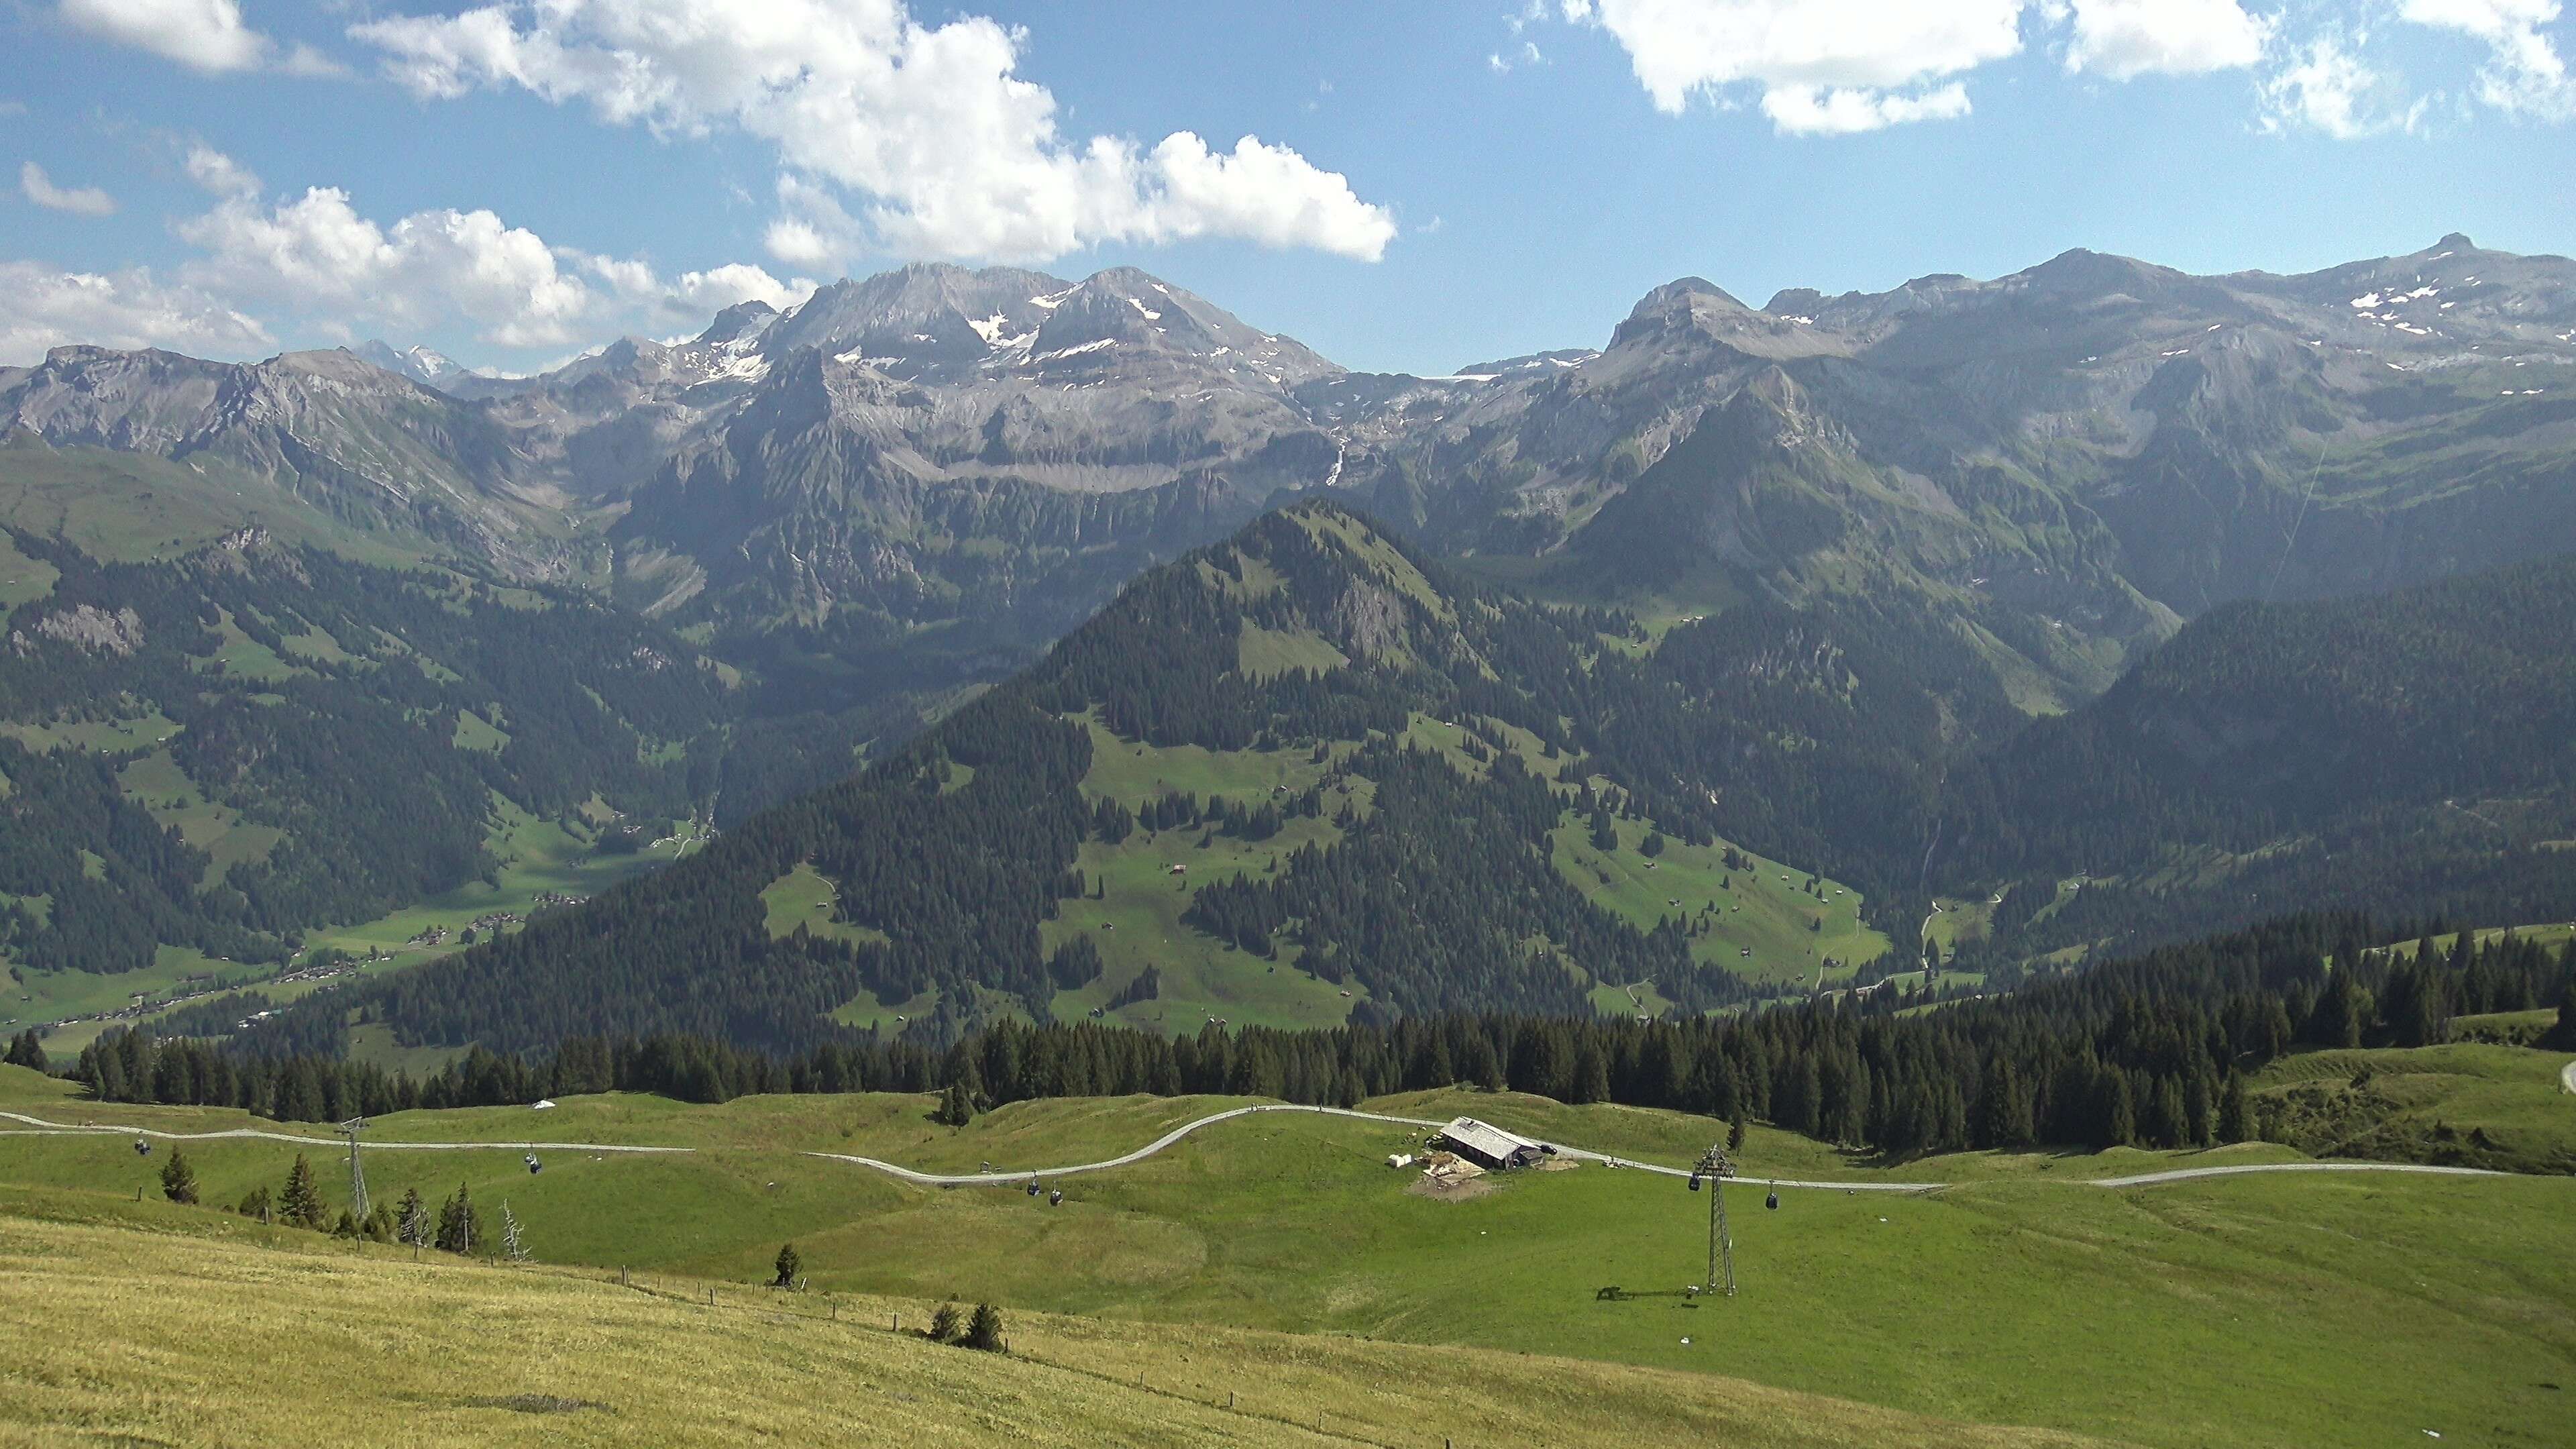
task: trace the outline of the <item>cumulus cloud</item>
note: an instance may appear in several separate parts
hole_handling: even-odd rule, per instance
[[[142,49],[209,74],[255,69],[266,63],[276,48],[267,37],[245,25],[238,0],[61,0],[59,16],[71,26],[112,41]]]
[[[2249,13],[2235,0],[2072,0],[2072,34],[2064,56],[2068,70],[2098,73],[2112,80],[2126,81],[2147,74],[2197,74],[2252,66],[2262,59],[2274,22]]]
[[[201,142],[191,143],[184,160],[184,167],[190,179],[205,190],[219,196],[240,196],[258,192],[262,186],[257,176],[230,156]]]
[[[2336,139],[2348,140],[2416,129],[2428,104],[2420,99],[2409,103],[2399,82],[2361,58],[2367,36],[2347,37],[2331,30],[2316,37],[2295,52],[2260,84],[2261,126],[2267,132],[2315,131]]]
[[[2506,113],[2547,121],[2576,120],[2576,85],[2553,41],[2541,28],[2558,20],[2563,9],[2558,0],[2400,0],[2399,16],[2414,24],[2462,34],[2487,44],[2490,55],[2478,78],[2477,98]]]
[[[115,200],[103,189],[95,187],[61,187],[56,185],[38,163],[29,160],[22,165],[20,176],[21,189],[25,196],[38,206],[88,217],[105,217],[118,210]]]
[[[1376,260],[1397,230],[1386,209],[1361,201],[1343,175],[1319,169],[1293,150],[1246,137],[1224,152],[1183,131],[1148,147],[1120,137],[1071,138],[1061,132],[1052,92],[1018,74],[1023,33],[972,15],[933,25],[916,21],[906,0],[778,0],[754,7],[715,0],[512,0],[451,15],[400,17],[358,24],[349,35],[381,52],[386,73],[424,98],[451,98],[483,86],[525,89],[558,104],[587,103],[604,121],[678,135],[733,128],[770,142],[800,194],[769,229],[772,254],[795,265],[823,264],[869,246],[920,256],[1039,262],[1100,242],[1165,242],[1199,236],[1231,236]]]
[[[1778,131],[1793,134],[1840,134],[1967,115],[1972,107],[1965,80],[1972,72],[2020,54],[2034,37],[2063,36],[2062,59],[2067,70],[2124,82],[2148,75],[2190,75],[2255,66],[2271,47],[2276,21],[2245,9],[2244,0],[1557,0],[1553,12],[1567,23],[1601,27],[1627,51],[1637,79],[1660,110],[1679,115],[1697,101],[1730,108],[1752,95]],[[1534,3],[1515,17],[1515,24],[1537,19],[1546,9]]]
[[[737,263],[665,278],[646,260],[594,254],[555,245],[487,210],[426,209],[385,224],[361,214],[345,190],[318,187],[271,203],[259,198],[256,178],[221,153],[199,145],[188,157],[189,174],[220,198],[209,211],[177,224],[178,235],[202,253],[180,267],[179,280],[196,296],[224,299],[231,308],[289,318],[332,339],[470,328],[485,343],[508,349],[558,348],[618,329],[665,330],[674,325],[701,324],[715,310],[753,297],[783,308],[811,293],[810,280],[782,281],[758,266]]]
[[[1727,106],[1739,86],[1760,91],[1763,112],[1785,133],[1842,133],[1968,113],[1967,92],[1951,78],[2020,52],[2023,0],[1599,0],[1562,7],[1567,20],[1601,25],[1627,50],[1636,77],[1659,110],[1680,115],[1697,98]]]
[[[31,261],[0,261],[0,365],[32,365],[51,347],[80,343],[120,348],[156,347],[198,354],[236,356],[271,349],[275,340],[261,323],[193,287],[164,284],[147,270],[135,269],[109,274],[66,271]]]
[[[506,347],[555,346],[571,338],[593,300],[585,283],[558,268],[554,251],[532,232],[507,226],[491,211],[420,211],[385,228],[358,214],[344,191],[312,187],[301,196],[267,208],[250,196],[236,196],[178,227],[179,235],[208,254],[185,265],[182,279],[211,291],[325,318],[337,327],[427,328],[461,316],[479,325],[486,340]]]

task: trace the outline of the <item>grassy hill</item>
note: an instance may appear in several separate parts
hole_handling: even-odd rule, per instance
[[[1127,1170],[1064,1179],[1061,1208],[1012,1188],[924,1190],[804,1151],[856,1152],[929,1168],[1035,1167],[1120,1153],[1236,1098],[1071,1100],[1014,1104],[957,1131],[929,1123],[926,1097],[745,1098],[714,1108],[627,1096],[380,1118],[367,1159],[373,1193],[445,1195],[462,1179],[488,1214],[506,1199],[547,1263],[635,1271],[678,1294],[750,1299],[780,1241],[795,1239],[817,1289],[849,1298],[991,1297],[1023,1324],[1039,1311],[1087,1315],[1057,1332],[1123,1343],[1152,1380],[1192,1378],[1235,1330],[1325,1335],[1314,1353],[1398,1353],[1397,1344],[1504,1352],[1537,1385],[1565,1358],[1689,1376],[1688,1401],[1724,1403],[1737,1379],[1951,1421],[2030,1424],[2153,1446],[2251,1442],[2360,1447],[2430,1428],[2471,1443],[2551,1445],[2576,1356],[2576,1266],[2559,1250],[2576,1180],[2281,1174],[2107,1191],[2082,1180],[2173,1167],[2301,1160],[2292,1149],[2260,1145],[2196,1153],[1961,1154],[1884,1169],[1759,1125],[1741,1157],[1746,1173],[1951,1184],[1925,1196],[1785,1191],[1775,1212],[1749,1187],[1730,1194],[1742,1296],[1694,1308],[1674,1291],[1702,1271],[1706,1201],[1672,1179],[1594,1167],[1510,1178],[1462,1201],[1421,1197],[1381,1159],[1420,1140],[1414,1129],[1288,1113],[1232,1120]],[[1381,1100],[1374,1109],[1435,1120],[1463,1110],[1540,1136],[1664,1163],[1687,1164],[1716,1129],[1705,1118],[1451,1091]],[[37,1201],[107,1203],[153,1193],[152,1168],[122,1136],[8,1138],[0,1175]],[[23,1072],[3,1073],[10,1111],[211,1131],[249,1123],[240,1113],[81,1103]],[[187,1145],[210,1203],[280,1180],[295,1145],[238,1139]],[[518,1149],[399,1151],[399,1140],[516,1142],[530,1138],[697,1146],[692,1154],[635,1156],[542,1149],[543,1174],[528,1175]],[[1550,1426],[1550,1442],[1576,1442],[1627,1400],[1586,1380],[1544,1390],[1580,1422]],[[2499,1073],[2500,1115],[2569,1109],[2551,1087]],[[526,1376],[497,1389],[636,1402],[641,1390],[569,1387]],[[333,1201],[344,1193],[337,1151],[326,1141],[305,1149]],[[48,1274],[38,1292],[57,1311],[88,1304],[72,1275]],[[1615,1283],[1640,1296],[1605,1303],[1596,1290]],[[1480,1419],[1472,1442],[1510,1442]],[[1892,1429],[1859,1442],[1908,1442]]]
[[[2275,1113],[2274,1135],[2315,1155],[2503,1167],[2524,1171],[2576,1173],[2576,1103],[2558,1090],[2565,1055],[2475,1042],[2415,1049],[2370,1049],[2300,1054],[2272,1065],[2258,1081],[2257,1107]]]
[[[800,1442],[838,1444],[1298,1445],[1337,1441],[1428,1449],[1454,1436],[1489,1445],[1743,1445],[1777,1449],[1857,1443],[1972,1449],[2100,1443],[2070,1435],[1949,1423],[1712,1376],[1495,1352],[1011,1313],[1007,1356],[966,1353],[893,1328],[925,1323],[932,1304],[914,1299],[723,1290],[711,1306],[697,1286],[666,1279],[623,1288],[594,1274],[434,1263],[166,1208],[0,1191],[0,1301],[16,1322],[53,1321],[61,1331],[7,1336],[0,1371],[19,1389],[0,1401],[0,1432],[38,1444],[116,1438],[179,1445],[276,1444],[331,1436],[424,1445]],[[243,1353],[293,1322],[292,1350]]]

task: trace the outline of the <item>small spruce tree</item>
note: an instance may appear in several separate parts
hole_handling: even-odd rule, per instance
[[[960,1334],[962,1326],[962,1315],[955,1301],[944,1302],[935,1310],[927,1331],[928,1337],[937,1342],[946,1343],[954,1341]]]
[[[195,1175],[183,1152],[174,1146],[160,1172],[161,1185],[168,1201],[184,1205],[196,1205],[199,1199]]]
[[[487,1235],[472,1204],[466,1187],[461,1181],[458,1190],[440,1209],[435,1236],[435,1246],[441,1250],[462,1255],[470,1255],[477,1244],[482,1243]]]
[[[278,1219],[290,1225],[319,1231],[326,1226],[325,1209],[314,1174],[306,1157],[299,1153],[294,1160],[279,1200]]]
[[[432,1237],[430,1216],[425,1200],[416,1187],[406,1189],[398,1211],[396,1232],[397,1240],[415,1248],[430,1246]]]
[[[1747,1134],[1747,1119],[1740,1104],[1729,1126],[1727,1137],[1727,1151],[1731,1154],[1741,1153]]]
[[[263,1185],[252,1188],[241,1201],[236,1210],[241,1215],[267,1222],[273,1214],[273,1200],[269,1189]]]
[[[772,1286],[783,1288],[794,1288],[801,1268],[801,1258],[794,1244],[789,1242],[782,1245],[774,1262],[775,1273]]]
[[[998,1353],[1007,1351],[1002,1336],[1002,1320],[997,1310],[990,1303],[978,1303],[965,1329],[962,1346],[979,1351]]]

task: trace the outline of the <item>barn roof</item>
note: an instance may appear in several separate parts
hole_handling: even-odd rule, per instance
[[[1462,1116],[1451,1121],[1442,1129],[1441,1136],[1452,1145],[1496,1162],[1506,1161],[1516,1149],[1537,1146],[1529,1140],[1477,1120]]]

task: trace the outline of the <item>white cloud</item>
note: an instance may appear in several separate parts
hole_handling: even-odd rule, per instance
[[[194,288],[162,284],[147,271],[135,269],[109,275],[62,271],[34,261],[0,261],[0,365],[32,365],[51,347],[80,343],[120,348],[158,347],[204,355],[239,356],[271,349],[274,339],[260,323]]]
[[[1970,114],[1969,76],[2020,54],[2032,41],[2061,36],[2064,69],[2121,83],[2151,75],[2193,75],[2258,66],[2274,51],[2280,16],[2248,9],[2249,0],[1556,0],[1555,11],[1568,23],[1603,28],[1624,47],[1637,80],[1660,110],[1679,115],[1697,101],[1728,109],[1754,98],[1778,131],[1791,134],[1842,134]],[[2401,0],[2407,4],[2554,10],[2557,0]],[[1517,18],[1537,18],[1534,4]]]
[[[2309,129],[2343,141],[2414,129],[2421,121],[2427,102],[2406,102],[2402,86],[2392,77],[2366,63],[2360,56],[2368,37],[2347,38],[2329,30],[2292,55],[2260,84],[2261,127],[2272,134]]]
[[[219,73],[255,69],[266,62],[274,48],[268,38],[245,25],[237,0],[60,0],[60,18],[75,27],[110,40],[140,48],[202,72]]]
[[[507,226],[491,211],[419,211],[384,228],[358,214],[342,190],[316,187],[268,209],[251,196],[236,196],[178,227],[179,234],[209,254],[184,266],[183,279],[226,296],[283,307],[311,316],[330,330],[356,335],[356,329],[427,328],[461,318],[476,324],[488,342],[509,347],[550,346],[569,341],[594,305],[589,287],[557,266],[554,251],[532,232]]]
[[[30,201],[41,207],[89,217],[102,217],[114,214],[118,205],[107,192],[97,187],[60,187],[54,184],[43,168],[33,160],[22,164],[20,176],[21,189]]]
[[[139,48],[209,75],[265,69],[300,77],[345,76],[346,68],[311,46],[299,42],[281,48],[271,38],[245,24],[238,0],[60,0],[58,14],[68,25],[106,39]]]
[[[261,189],[260,178],[228,155],[201,142],[191,144],[184,161],[186,171],[192,181],[207,191],[219,196],[237,196],[255,193]]]
[[[523,88],[556,103],[587,102],[603,120],[689,135],[733,127],[772,143],[791,180],[828,198],[851,226],[842,231],[816,206],[790,207],[769,230],[773,255],[797,265],[820,264],[869,245],[917,256],[1043,261],[1092,244],[1228,235],[1376,260],[1397,230],[1389,212],[1359,199],[1343,176],[1316,168],[1295,151],[1244,137],[1231,152],[1213,152],[1192,133],[1177,132],[1149,148],[1114,136],[1077,140],[1060,133],[1053,94],[1016,74],[1024,35],[987,18],[968,16],[931,26],[915,21],[906,0],[778,0],[755,6],[716,0],[511,0],[449,16],[403,17],[355,25],[349,35],[382,51],[386,73],[424,97],[454,97],[481,86]]]
[[[699,318],[743,302],[759,301],[781,310],[800,304],[814,292],[817,283],[802,277],[784,283],[756,265],[733,263],[703,271],[684,272],[666,287],[667,304]]]
[[[560,348],[618,330],[663,331],[678,325],[702,325],[713,311],[753,297],[783,307],[803,299],[816,285],[808,279],[780,280],[758,266],[736,263],[664,278],[644,259],[611,257],[556,246],[486,210],[425,209],[384,225],[361,214],[343,190],[317,187],[271,204],[259,199],[256,178],[220,153],[199,145],[189,156],[190,175],[222,197],[208,212],[177,224],[178,235],[203,253],[182,266],[179,277],[193,292],[251,312],[293,318],[304,328],[341,342],[383,332],[403,336],[468,327],[485,343],[507,349]]]
[[[2399,15],[2414,24],[2463,34],[2488,44],[2490,59],[2479,75],[2478,99],[2507,113],[2548,121],[2576,120],[2576,84],[2551,38],[2540,28],[2556,21],[2562,12],[2559,0],[2400,0]]]
[[[1660,110],[1679,115],[1697,98],[1729,105],[1731,87],[1759,88],[1764,112],[1781,131],[1838,133],[1968,113],[1966,91],[1948,79],[2021,51],[2020,23],[2026,0],[1597,0],[1597,4],[1565,4],[1561,12],[1571,21],[1603,25],[1628,52],[1636,77]]]
[[[2092,71],[2121,82],[2149,73],[2194,74],[2252,66],[2261,59],[2275,22],[2249,13],[2235,0],[2072,0],[2072,34],[2064,60],[2069,71]]]
[[[1898,94],[1859,88],[1836,88],[1778,84],[1764,92],[1761,108],[1781,131],[1796,134],[1850,134],[1923,120],[1948,119],[1966,115],[1972,110],[1964,86],[1955,82],[1917,94]]]

